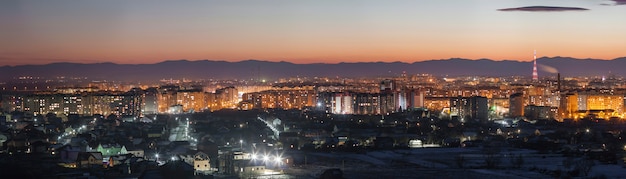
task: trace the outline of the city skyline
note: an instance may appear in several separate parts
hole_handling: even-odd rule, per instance
[[[300,64],[313,63],[368,62],[411,62],[454,58],[532,61],[532,50],[537,49],[538,57],[565,56],[577,58],[613,59],[625,56],[620,50],[626,48],[626,34],[620,33],[626,30],[626,15],[624,1],[576,1],[500,1],[496,2],[484,1],[442,2],[414,1],[385,2],[365,1],[345,1],[341,2],[319,1],[310,2],[272,1],[257,2],[237,1],[218,2],[212,1],[191,1],[186,3],[130,1],[78,2],[58,1],[53,2],[3,1],[0,6],[0,22],[4,29],[0,35],[5,41],[0,44],[0,66],[65,62],[95,63],[106,62],[125,64],[148,64],[177,59],[200,60],[204,59],[234,61],[253,59],[272,61],[285,61]]]

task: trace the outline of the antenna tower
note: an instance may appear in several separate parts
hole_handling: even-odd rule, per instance
[[[536,56],[536,51],[535,49],[534,54],[533,68],[532,77],[533,81],[537,81],[538,79],[537,67],[536,60],[537,59]]]

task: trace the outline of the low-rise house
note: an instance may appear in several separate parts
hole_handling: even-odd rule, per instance
[[[143,149],[137,148],[136,149],[130,150],[127,151],[128,154],[132,154],[134,157],[143,158],[144,158],[144,153],[145,153]]]
[[[103,163],[102,161],[103,159],[102,153],[98,152],[80,152],[77,157],[76,163],[76,167],[79,168],[85,168],[100,167],[104,164]]]
[[[197,152],[194,156],[193,164],[194,168],[194,173],[195,175],[202,174],[207,174],[214,171],[215,170],[212,170],[210,162],[210,159],[208,155],[202,152]]]
[[[103,156],[108,157],[116,155],[121,155],[128,154],[128,152],[125,146],[115,145],[105,145],[99,144],[96,150],[96,151],[101,152]]]
[[[66,163],[71,163],[77,160],[78,156],[79,153],[84,152],[80,147],[69,145],[65,145],[53,150],[55,151],[55,153],[60,159],[61,162]]]

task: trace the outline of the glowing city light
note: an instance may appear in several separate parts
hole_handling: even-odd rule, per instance
[[[274,158],[274,161],[278,163],[282,161],[282,158],[277,156],[277,157]]]

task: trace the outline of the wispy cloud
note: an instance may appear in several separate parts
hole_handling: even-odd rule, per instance
[[[626,0],[610,0],[614,3],[612,4],[605,4],[608,5],[626,5]]]
[[[498,9],[498,11],[518,11],[537,12],[551,12],[570,11],[584,11],[589,10],[589,9],[577,7],[567,7],[549,6],[528,6],[524,7],[510,8]],[[619,0],[622,1],[626,2],[626,0]]]

